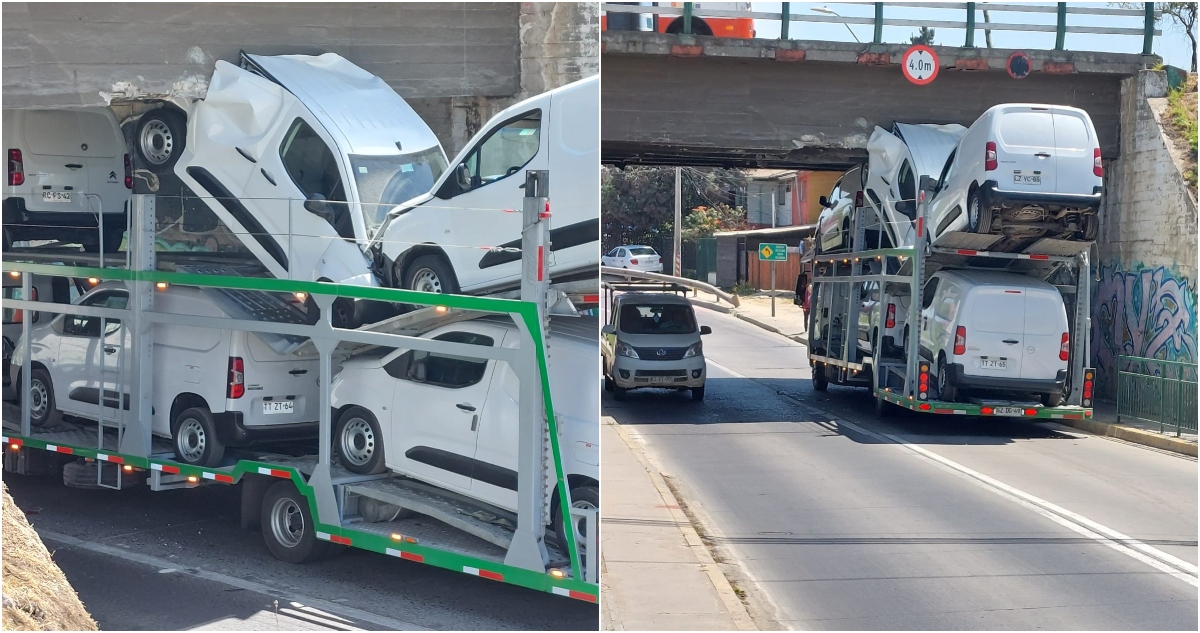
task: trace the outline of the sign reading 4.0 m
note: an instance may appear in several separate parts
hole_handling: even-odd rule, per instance
[[[787,245],[776,243],[760,243],[758,251],[760,261],[787,261]]]
[[[939,70],[939,61],[937,55],[930,47],[923,45],[914,45],[905,52],[902,58],[902,69],[905,77],[911,82],[917,85],[927,85],[935,79]]]

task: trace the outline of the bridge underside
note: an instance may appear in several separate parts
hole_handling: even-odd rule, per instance
[[[972,124],[987,108],[1000,103],[1027,102],[1069,105],[1087,110],[1095,125],[1105,159],[1117,157],[1121,79],[1135,73],[1146,59],[1136,55],[1030,52],[1035,69],[1046,68],[1055,72],[1036,72],[1018,81],[1002,70],[963,70],[953,65],[1001,68],[1010,51],[937,47],[943,66],[933,84],[918,87],[905,80],[899,66],[879,59],[898,61],[905,47],[815,42],[736,41],[640,33],[604,33],[602,159],[608,164],[697,165],[839,170],[866,159],[865,146],[875,125],[887,128],[894,122]],[[780,61],[782,50],[804,52],[786,55],[797,61]]]

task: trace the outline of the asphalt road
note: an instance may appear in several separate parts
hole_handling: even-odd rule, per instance
[[[709,371],[706,401],[695,404],[687,394],[656,390],[631,392],[624,403],[603,397],[602,410],[643,438],[651,455],[695,514],[720,558],[737,562],[733,580],[746,590],[759,625],[803,629],[1197,629],[1197,462],[1192,459],[1081,433],[1050,424],[900,413],[884,421],[876,418],[865,390],[831,387],[827,394],[812,391],[804,347],[726,315],[698,308],[698,320],[715,331],[704,339]]]
[[[422,628],[454,630],[597,630],[598,606],[360,550],[349,550],[334,558],[299,566],[277,561],[266,549],[261,534],[239,529],[237,487],[208,486],[197,489],[154,492],[141,488],[119,491],[70,489],[54,477],[26,477],[6,474],[3,478],[15,500],[40,534],[102,630],[176,630],[198,628],[214,630],[378,630]]]

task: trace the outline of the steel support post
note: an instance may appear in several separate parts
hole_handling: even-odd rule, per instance
[[[1154,3],[1148,1],[1145,6],[1144,38],[1142,55],[1151,55],[1153,47],[1154,28],[1155,22],[1155,12]]]
[[[966,28],[966,38],[964,46],[966,48],[974,48],[974,42],[975,20],[976,3],[972,2],[967,3]]]
[[[22,360],[20,393],[19,397],[21,408],[21,435],[27,437],[31,435],[30,406],[30,398],[32,385],[31,372],[31,346],[30,335],[32,315],[32,311],[27,309],[22,311]],[[32,273],[22,271],[22,299],[28,300],[32,295]]]
[[[884,3],[880,2],[876,2],[874,8],[875,8],[874,23],[873,44],[878,44],[882,43],[882,34],[884,17],[883,16]]]
[[[1066,11],[1067,7],[1065,2],[1058,2],[1057,7],[1056,42],[1055,49],[1057,51],[1065,50],[1066,16]]]
[[[1089,366],[1090,358],[1089,342],[1091,317],[1090,310],[1090,299],[1091,281],[1089,252],[1085,251],[1077,255],[1076,262],[1077,285],[1075,299],[1076,313],[1074,339],[1071,352],[1073,357],[1070,367],[1070,380],[1071,386],[1067,404],[1082,405],[1083,382],[1084,369]]]
[[[928,210],[928,197],[937,181],[929,176],[922,176],[919,183],[916,218],[915,219],[914,251],[912,271],[913,279],[910,296],[909,335],[906,344],[906,365],[904,395],[915,399],[918,370],[920,360],[919,355],[920,316],[926,258],[930,253],[925,237],[925,223]]]
[[[682,202],[681,167],[675,167],[675,195],[673,240],[672,257],[673,261],[672,276],[681,277],[681,216]]]
[[[129,416],[122,415],[123,385],[117,384],[118,412],[118,424],[126,424],[125,432],[118,431],[120,453],[148,457],[151,451],[152,403],[155,370],[153,364],[153,320],[147,316],[153,309],[154,283],[147,281],[127,282],[130,293],[129,309],[130,323],[131,360],[119,357],[118,364],[127,363],[132,370],[128,373],[132,396]],[[142,272],[153,272],[156,267],[155,243],[156,197],[151,194],[135,194],[131,202],[132,214],[129,247],[131,269]],[[103,369],[100,389],[104,392]]]
[[[694,3],[685,1],[683,9],[683,34],[688,35],[692,35],[693,33],[692,27],[693,21],[693,17]]]
[[[782,2],[781,23],[781,29],[780,40],[789,40],[790,20],[790,2]]]
[[[342,522],[340,510],[334,492],[331,471],[331,456],[333,428],[331,396],[332,370],[331,356],[340,341],[332,325],[332,306],[336,297],[325,294],[312,294],[312,298],[320,311],[321,320],[312,327],[310,339],[319,353],[319,373],[318,377],[320,393],[318,462],[309,480],[316,500],[318,522],[340,526]]]

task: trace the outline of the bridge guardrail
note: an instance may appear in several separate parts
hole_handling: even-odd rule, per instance
[[[975,32],[979,30],[1000,31],[1054,32],[1056,36],[1055,50],[1065,50],[1067,33],[1137,36],[1143,37],[1143,56],[1152,54],[1153,38],[1162,32],[1154,24],[1163,12],[1152,3],[1145,3],[1144,9],[1083,7],[1064,2],[1043,5],[970,2],[961,3],[951,2],[856,2],[832,3],[843,5],[870,5],[874,7],[874,17],[842,16],[825,6],[809,9],[826,15],[813,15],[793,12],[792,2],[783,2],[781,13],[744,10],[711,9],[686,1],[682,7],[640,6],[625,4],[601,3],[602,10],[609,13],[632,13],[674,17],[682,15],[682,34],[693,35],[693,19],[698,18],[745,18],[780,22],[780,39],[789,39],[791,22],[858,24],[873,26],[872,44],[883,44],[883,26],[961,29],[966,31],[965,48],[974,48]],[[912,7],[947,10],[965,11],[965,21],[896,19],[884,17],[886,7]],[[993,12],[1012,13],[1055,14],[1055,23],[1037,24],[989,22],[977,23],[977,12]],[[1095,15],[1140,18],[1143,24],[1138,27],[1069,25],[1067,15]]]
[[[1166,433],[1165,427],[1174,427],[1176,437],[1184,432],[1197,433],[1197,364],[1127,356],[1118,356],[1117,394],[1117,423],[1124,417],[1159,424],[1159,433]]]

